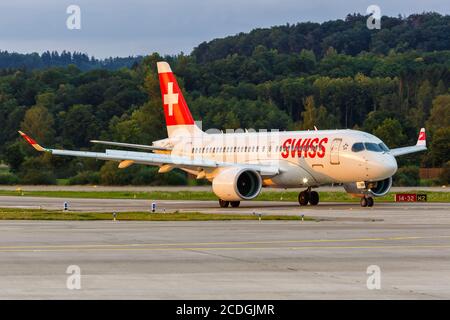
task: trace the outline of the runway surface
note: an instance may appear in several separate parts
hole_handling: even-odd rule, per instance
[[[0,221],[0,299],[51,299],[94,298],[115,299],[342,299],[450,299],[450,204],[411,204],[377,204],[372,208],[360,208],[358,204],[321,204],[314,208],[299,208],[295,203],[277,202],[248,202],[236,211],[244,213],[254,211],[282,214],[303,214],[318,218],[318,222],[281,221],[149,222],[121,222],[105,221],[86,222]],[[70,199],[72,207],[77,209],[102,208],[108,210],[120,204],[128,208],[148,208],[150,201],[122,200],[104,200]],[[166,201],[157,204],[168,208],[191,211],[196,207],[200,211],[219,212],[216,202],[187,201],[182,202]],[[9,203],[24,205],[60,206],[63,199],[16,197],[0,197],[0,206]],[[67,276],[66,271],[69,265],[78,265],[81,270],[81,290],[69,290],[66,286]],[[368,290],[368,266],[377,265],[381,272],[381,289]]]

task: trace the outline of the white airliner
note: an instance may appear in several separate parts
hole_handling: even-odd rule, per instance
[[[50,149],[42,147],[23,132],[18,131],[36,150],[57,155],[94,158],[119,162],[118,168],[125,168],[134,164],[154,165],[160,167],[159,172],[164,173],[177,168],[194,175],[199,179],[207,179],[212,182],[212,190],[218,196],[220,207],[238,207],[241,200],[251,200],[258,196],[262,187],[285,188],[305,187],[305,191],[299,193],[298,200],[300,205],[317,205],[319,201],[319,194],[311,189],[327,184],[342,184],[348,193],[361,198],[361,207],[373,206],[373,197],[383,196],[388,192],[392,184],[392,176],[396,173],[397,167],[396,156],[426,150],[425,128],[421,128],[416,146],[390,149],[379,139],[371,134],[354,130],[325,130],[270,132],[242,132],[224,133],[220,132],[212,133],[203,132],[195,123],[186,102],[168,63],[159,61],[157,65],[168,135],[166,139],[155,141],[150,145],[140,145],[116,142],[94,140],[93,143],[126,148],[145,150],[140,152],[108,149],[103,153]]]

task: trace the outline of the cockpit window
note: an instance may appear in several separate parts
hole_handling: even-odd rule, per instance
[[[383,143],[380,143],[379,145],[381,149],[385,152],[389,152],[390,151],[388,147]]]
[[[365,144],[364,142],[365,147],[368,151],[381,152],[383,152],[383,150],[378,144],[374,143],[370,143],[366,142]]]
[[[364,150],[365,148],[363,143],[359,142],[360,143],[354,143],[352,147],[352,151],[355,152],[359,152]]]

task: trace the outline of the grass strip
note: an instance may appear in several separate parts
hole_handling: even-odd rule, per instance
[[[36,209],[0,208],[0,220],[71,220],[75,221],[104,220],[113,220],[112,213],[86,212],[69,211],[65,212],[61,211]],[[222,214],[211,214],[195,212],[154,213],[148,212],[125,212],[121,213],[117,213],[116,219],[119,221],[208,221],[247,220],[257,220],[260,218],[256,215]],[[280,215],[262,215],[261,220],[301,220],[300,216]],[[304,221],[311,221],[316,219],[308,217],[304,217]]]

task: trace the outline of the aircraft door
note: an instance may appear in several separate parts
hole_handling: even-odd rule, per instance
[[[342,140],[341,138],[337,138],[332,141],[330,153],[330,164],[336,165],[340,164],[339,155],[339,150]]]

